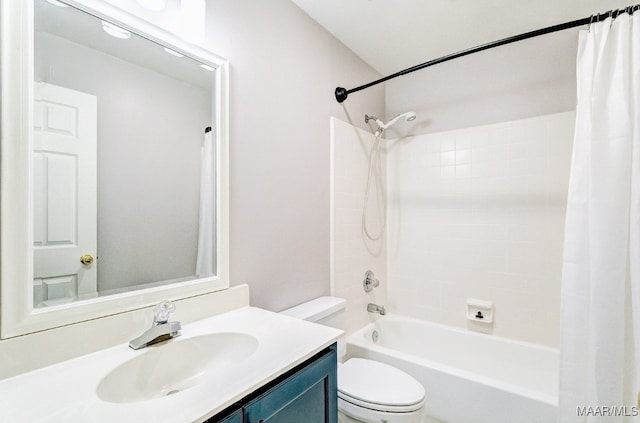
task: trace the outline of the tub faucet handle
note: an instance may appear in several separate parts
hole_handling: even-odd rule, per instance
[[[370,293],[374,288],[378,287],[380,283],[378,279],[376,279],[374,274],[371,270],[367,270],[364,276],[363,283],[363,288],[366,293]]]

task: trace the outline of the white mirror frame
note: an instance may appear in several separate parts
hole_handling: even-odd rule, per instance
[[[228,178],[228,61],[206,50],[187,43],[168,32],[101,0],[64,0],[69,4],[102,19],[113,22],[126,29],[192,57],[215,68],[215,123],[214,131],[216,146],[216,251],[217,275],[176,284],[111,295],[50,308],[33,309],[33,217],[32,182],[34,43],[34,9],[32,0],[0,0],[0,179],[0,334],[3,339],[146,307],[164,299],[175,300],[229,288]]]

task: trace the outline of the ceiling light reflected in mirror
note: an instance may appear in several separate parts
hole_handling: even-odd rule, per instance
[[[184,55],[166,47],[165,46],[164,51],[167,53],[173,56],[180,58],[184,57]]]
[[[132,36],[130,32],[108,22],[102,21],[102,27],[105,32],[111,36],[116,38],[123,39],[128,39]]]

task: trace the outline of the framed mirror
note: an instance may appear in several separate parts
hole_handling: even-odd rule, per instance
[[[142,307],[164,299],[177,299],[228,288],[228,191],[227,158],[228,62],[212,53],[184,42],[173,35],[100,0],[1,0],[2,87],[0,188],[1,202],[0,320],[2,339]]]

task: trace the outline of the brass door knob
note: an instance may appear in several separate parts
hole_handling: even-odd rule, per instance
[[[91,254],[84,254],[86,255],[82,255],[80,258],[81,263],[85,265],[89,265],[93,263],[94,259]]]

